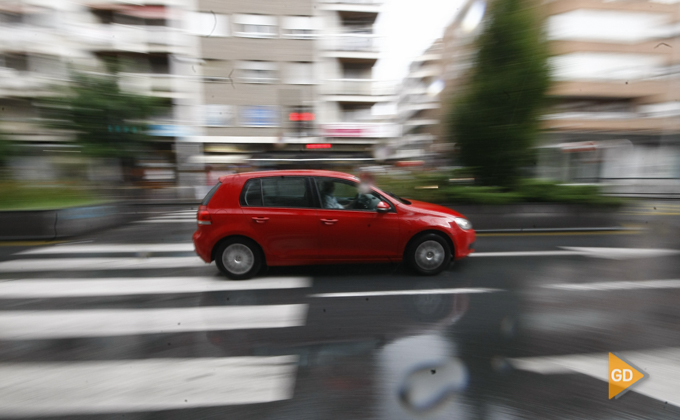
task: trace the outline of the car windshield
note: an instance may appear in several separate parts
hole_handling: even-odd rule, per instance
[[[407,205],[411,205],[412,204],[411,201],[410,201],[398,196],[395,194],[391,192],[385,191],[386,194],[402,203],[403,204]]]

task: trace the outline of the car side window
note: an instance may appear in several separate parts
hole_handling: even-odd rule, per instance
[[[261,178],[262,204],[265,207],[302,208],[309,208],[314,207],[312,196],[309,190],[307,180],[303,177],[282,177],[275,177]]]
[[[369,189],[365,189],[357,183],[350,181],[341,179],[324,177],[316,177],[315,180],[321,201],[321,207],[327,209],[364,210],[375,211],[379,202],[383,201],[379,194]]]
[[[250,179],[245,183],[240,199],[240,203],[242,206],[255,207],[260,207],[263,205],[261,183],[261,179]]]

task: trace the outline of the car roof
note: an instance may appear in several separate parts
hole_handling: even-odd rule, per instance
[[[275,170],[271,171],[263,171],[249,172],[237,174],[226,175],[219,178],[219,181],[224,183],[227,180],[233,177],[242,177],[246,179],[268,176],[313,176],[332,177],[356,181],[360,181],[356,176],[341,172],[325,170]]]

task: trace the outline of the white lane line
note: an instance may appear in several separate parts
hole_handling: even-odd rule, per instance
[[[112,278],[90,279],[26,279],[6,281],[0,281],[0,299],[33,298],[85,297],[90,296],[115,296],[149,294],[184,293],[195,293],[221,291],[307,288],[312,286],[312,278],[296,277],[266,278],[235,282],[211,277],[161,277],[157,278]]]
[[[47,339],[145,334],[189,332],[242,329],[281,328],[303,326],[305,322],[308,304],[290,304],[286,305],[194,307],[190,308],[134,309],[120,309],[21,311],[0,311],[0,339],[8,340]]]
[[[128,253],[151,252],[189,252],[194,251],[194,246],[190,243],[176,243],[172,244],[104,244],[72,245],[70,244],[36,248],[17,253],[14,255],[33,255],[56,254],[79,253]]]
[[[500,289],[484,288],[449,288],[447,289],[431,289],[409,290],[394,290],[376,291],[356,292],[328,293],[312,294],[308,297],[324,298],[347,297],[359,297],[382,296],[418,295],[443,294],[463,294],[486,293],[500,292],[504,290]]]
[[[127,269],[152,269],[175,268],[209,267],[209,265],[196,256],[189,257],[163,257],[141,258],[117,258],[113,257],[105,258],[64,258],[42,259],[22,259],[0,262],[0,272],[27,272],[65,270],[104,270]]]
[[[76,362],[22,363],[0,364],[0,377],[2,381],[2,391],[0,395],[0,417],[30,417],[134,412],[272,402],[293,398],[298,356],[275,356],[271,357],[251,357],[129,360]]]
[[[554,250],[552,251],[521,251],[499,252],[475,252],[469,255],[469,257],[515,257],[538,256],[575,256],[582,255],[582,252],[570,251],[564,251]]]
[[[649,374],[649,378],[642,381],[630,390],[636,392],[680,407],[680,395],[677,391],[680,374],[680,348],[664,348],[630,352],[611,349]],[[510,359],[511,363],[515,368],[546,375],[551,374],[579,373],[594,377],[603,381],[602,398],[606,398],[606,383],[608,379],[608,353],[597,353],[593,354],[576,354],[568,355]]]
[[[569,283],[546,285],[542,285],[543,288],[574,291],[598,291],[621,290],[652,289],[667,289],[680,288],[680,279],[669,279],[665,280],[651,280],[629,281],[598,282],[590,283]]]
[[[566,250],[580,253],[585,256],[599,258],[612,259],[617,260],[635,258],[645,258],[667,256],[680,254],[680,251],[671,249],[636,248],[618,248],[596,247],[560,247]]]
[[[471,257],[523,257],[546,256],[582,256],[595,258],[616,259],[645,258],[667,256],[680,254],[680,250],[666,249],[627,248],[573,247],[559,247],[564,250],[530,251],[489,252],[476,252],[469,255]]]

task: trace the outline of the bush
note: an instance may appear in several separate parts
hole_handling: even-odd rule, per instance
[[[0,182],[0,190],[3,192],[0,195],[0,210],[30,210],[53,209],[95,204],[103,201],[82,187],[71,186],[58,184],[52,185],[35,185],[10,181]]]
[[[382,189],[393,193],[404,198],[443,204],[473,204],[498,205],[525,202],[543,202],[580,204],[604,206],[615,206],[623,204],[623,200],[619,198],[602,196],[599,187],[587,185],[570,186],[542,180],[528,179],[521,180],[515,188],[511,190],[498,187],[454,184],[450,180],[459,176],[440,172],[424,172],[407,175],[385,176],[378,179],[378,186]]]

